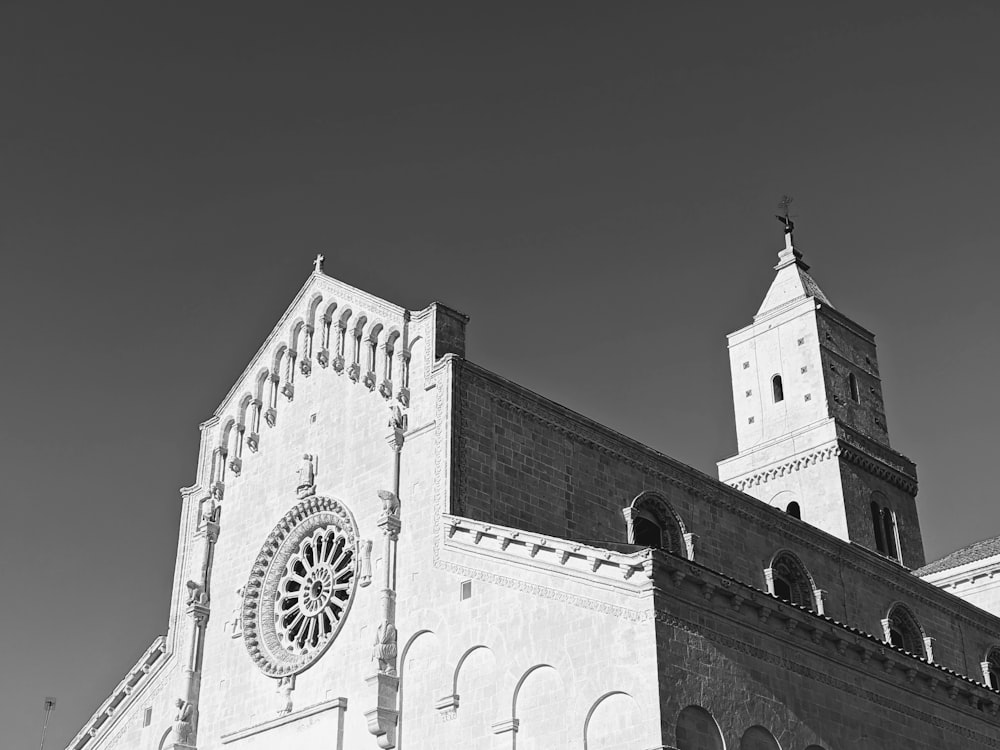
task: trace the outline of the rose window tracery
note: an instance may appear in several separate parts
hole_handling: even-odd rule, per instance
[[[297,653],[303,653],[315,648],[334,632],[346,608],[354,577],[353,550],[346,549],[346,538],[339,528],[316,529],[313,534],[302,540],[297,551],[290,557],[278,585],[278,598],[274,614],[278,636],[287,650]]]
[[[311,496],[299,503],[288,512],[267,538],[254,564],[244,592],[242,615],[244,641],[254,662],[267,676],[282,677],[301,672],[313,664],[333,642],[349,611],[357,584],[357,527],[349,511],[335,499]]]

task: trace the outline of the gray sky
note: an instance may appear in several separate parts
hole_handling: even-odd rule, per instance
[[[210,415],[323,253],[328,274],[414,309],[439,299],[470,314],[469,358],[707,472],[736,449],[724,334],[749,323],[770,281],[782,233],[773,215],[782,192],[795,195],[796,241],[833,305],[877,334],[892,445],[919,464],[919,500],[928,560],[1000,530],[993,469],[998,413],[997,261],[1000,99],[996,96],[1000,13],[995,3],[677,3],[388,5],[5,3],[0,13],[0,328],[3,343],[0,495],[5,520],[0,528],[0,732],[10,749],[37,746],[44,694],[59,697],[45,747],[63,747],[166,623],[181,487],[193,482],[199,423]]]

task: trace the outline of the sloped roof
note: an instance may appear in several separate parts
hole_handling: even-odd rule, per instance
[[[923,577],[934,573],[968,564],[994,556],[1000,555],[1000,536],[979,541],[954,551],[941,558],[913,571],[914,575]]]
[[[779,262],[775,268],[776,274],[755,317],[759,317],[790,302],[806,297],[813,297],[828,306],[833,307],[829,300],[809,273],[809,266],[801,260],[802,256],[791,243],[791,236],[786,234],[786,247],[778,254]]]

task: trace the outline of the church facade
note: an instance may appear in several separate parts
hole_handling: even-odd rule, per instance
[[[182,490],[178,548],[168,625],[68,746],[68,750],[340,750],[382,749],[790,750],[1000,748],[1000,626],[995,597],[962,598],[947,563],[926,568],[915,502],[916,466],[890,446],[873,335],[829,303],[787,233],[773,282],[751,323],[728,337],[739,453],[721,462],[717,480],[465,360],[465,316],[439,303],[412,312],[324,275],[320,262],[212,417],[203,424],[194,484]]]

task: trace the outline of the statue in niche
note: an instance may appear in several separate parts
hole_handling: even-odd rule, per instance
[[[304,454],[302,460],[301,466],[298,470],[298,482],[297,493],[299,497],[306,497],[314,493],[315,487],[315,456],[308,454]]]
[[[397,655],[397,632],[395,626],[390,622],[382,621],[377,629],[372,658],[378,665],[378,671],[391,676],[395,676],[396,672],[395,664]]]
[[[171,728],[172,738],[172,742],[177,744],[186,745],[191,737],[193,730],[193,722],[194,706],[189,702],[182,699],[176,699],[175,704],[177,710],[173,724]]]

